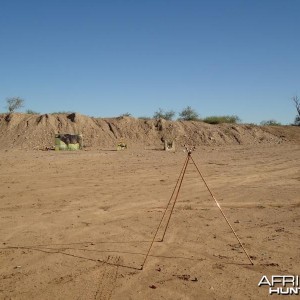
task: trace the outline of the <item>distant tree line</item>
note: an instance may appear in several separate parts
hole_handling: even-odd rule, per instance
[[[190,106],[188,106],[182,110],[179,114],[179,116],[178,120],[185,121],[202,121],[210,124],[231,123],[238,123],[242,120],[237,116],[212,116],[201,119],[197,111]],[[165,111],[163,109],[159,108],[159,110],[154,113],[153,118],[155,119],[159,119],[161,118],[167,120],[173,120],[176,114],[173,110]]]
[[[241,122],[241,120],[238,116],[234,115],[216,116],[210,116],[203,119],[200,118],[198,112],[190,106],[186,106],[179,114],[178,120],[185,121],[202,121],[211,124],[231,123],[235,124]],[[9,113],[12,113],[21,108],[24,107],[24,99],[17,97],[10,97],[6,99],[6,107]],[[153,118],[156,119],[174,120],[176,113],[174,110],[165,110],[160,108],[154,113]],[[297,95],[292,97],[292,100],[295,106],[297,113],[294,121],[294,125],[300,126],[300,99]],[[283,125],[275,120],[271,119],[272,120],[262,121],[260,124],[264,126],[269,125],[276,126]],[[26,114],[40,114],[30,109],[26,110]],[[129,117],[132,115],[128,112],[121,115],[121,117]],[[150,117],[141,117],[141,119],[150,119]]]

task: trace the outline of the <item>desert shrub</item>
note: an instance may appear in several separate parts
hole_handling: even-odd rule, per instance
[[[70,114],[73,112],[67,111],[56,111],[58,112],[53,112],[51,113],[52,115],[57,114]]]
[[[190,121],[197,121],[199,120],[199,116],[197,112],[189,106],[186,107],[186,108],[182,110],[179,114],[179,120]]]
[[[24,100],[19,97],[11,97],[6,99],[7,104],[7,108],[10,113],[13,112],[18,109],[22,107],[23,107],[24,101]]]
[[[121,117],[132,117],[132,114],[128,112],[124,113],[118,116]]]
[[[159,119],[161,118],[167,120],[172,120],[174,117],[176,113],[173,110],[165,111],[163,109],[159,108],[159,110],[154,113],[153,118],[155,119]]]
[[[27,111],[26,109],[26,114],[40,114],[40,113],[29,109]]]
[[[281,123],[276,121],[276,120],[271,119],[271,120],[262,121],[260,124],[260,125],[265,126],[279,126],[283,125]]]
[[[210,116],[203,119],[202,121],[206,123],[213,124],[230,123],[235,124],[240,122],[242,120],[237,116],[233,115],[231,116]]]
[[[143,120],[151,120],[151,118],[146,116],[140,116],[142,117],[138,117],[138,119]]]

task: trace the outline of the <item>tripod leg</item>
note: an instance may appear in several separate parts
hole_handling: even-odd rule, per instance
[[[242,244],[238,236],[227,218],[222,209],[220,205],[210,189],[205,180],[203,176],[195,162],[191,155],[190,157],[198,172],[200,176],[207,188],[211,196],[215,202],[217,206],[220,210],[224,218],[229,226],[231,230],[235,236],[238,242],[252,265],[254,265],[254,264],[246,250]]]
[[[172,207],[167,223],[162,237],[161,241],[163,241],[167,230],[170,222],[171,216],[172,216],[175,205],[176,204],[180,189],[181,189],[182,184],[183,180],[187,167],[190,157],[190,155],[188,155],[188,158],[184,168],[182,174],[179,185],[174,201]]]
[[[152,240],[149,248],[146,255],[144,260],[141,266],[141,270],[143,270],[143,268],[149,255],[156,238],[156,237],[166,214],[168,208],[175,193],[176,189],[179,183],[179,188],[178,189],[176,198],[174,202],[175,202],[178,196],[178,193],[180,189],[184,174],[188,164],[189,160],[189,156],[187,156],[182,169],[179,176],[173,191],[168,203],[166,207],[163,215],[159,224]],[[162,242],[166,231],[166,228],[163,237],[160,241],[161,242]],[[175,204],[173,204],[173,207],[171,213],[172,214],[173,209]],[[169,224],[170,217],[169,215],[169,219],[168,222]]]

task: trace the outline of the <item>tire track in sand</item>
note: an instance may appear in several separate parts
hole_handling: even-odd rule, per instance
[[[120,257],[114,256],[108,256],[108,259],[104,262],[103,266],[104,268],[102,277],[100,281],[99,286],[94,297],[95,300],[107,300],[111,299],[112,294],[116,284],[119,266],[118,265],[120,262]]]

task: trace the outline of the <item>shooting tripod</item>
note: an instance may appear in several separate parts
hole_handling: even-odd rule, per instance
[[[192,156],[192,153],[195,149],[195,147],[189,147],[185,145],[186,153],[187,151],[187,156],[174,189],[169,201],[166,207],[160,222],[155,233],[150,246],[146,255],[143,263],[141,266],[141,270],[142,270],[146,262],[155,241],[166,214],[174,195],[175,193],[175,198],[173,202],[171,210],[165,227],[163,233],[162,238],[157,242],[163,242],[165,235],[169,225],[172,214],[178,198],[179,192],[181,188],[184,176],[188,165],[191,160],[195,167],[210,194],[212,198],[215,202],[226,222],[230,228],[238,242],[241,247],[246,255],[252,266],[254,264],[246,250],[242,244],[238,236],[227,218],[222,209],[220,205],[207,184],[200,170],[196,164]]]

